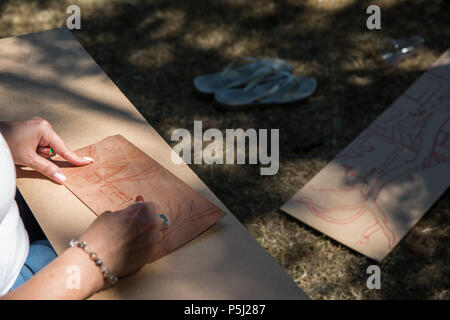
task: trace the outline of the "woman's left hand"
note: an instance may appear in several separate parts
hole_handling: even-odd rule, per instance
[[[36,117],[24,121],[0,122],[0,131],[4,137],[9,146],[15,163],[19,165],[27,166],[40,172],[58,183],[63,184],[66,179],[59,167],[55,164],[47,159],[38,151],[38,147],[45,147],[52,148],[54,152],[52,155],[58,154],[72,164],[78,166],[87,165],[93,161],[89,158],[81,158],[67,148],[62,140],[55,132],[48,121]]]

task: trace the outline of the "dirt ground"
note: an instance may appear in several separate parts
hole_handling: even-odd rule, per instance
[[[366,286],[366,267],[375,263],[277,210],[297,190],[316,174],[365,128],[426,70],[449,45],[450,33],[450,2],[443,0],[406,0],[374,1],[338,0],[251,0],[192,1],[186,0],[78,0],[82,13],[82,30],[73,32],[87,50],[117,85],[169,144],[172,131],[176,128],[193,129],[193,120],[203,120],[203,128],[244,128],[280,128],[280,172],[274,176],[261,176],[257,165],[191,165],[191,167],[306,293],[314,299],[450,299],[450,191],[445,193],[381,264],[382,290],[369,290]],[[291,64],[295,74],[316,77],[319,85],[316,93],[307,101],[288,106],[252,110],[244,112],[220,112],[211,100],[201,99],[193,92],[192,80],[195,76],[218,71],[232,59],[244,55],[282,58]],[[61,0],[15,0],[0,2],[0,37],[9,37],[64,26],[67,6],[74,2]],[[403,37],[420,34],[427,43],[418,55],[393,66],[386,66],[379,60],[377,49],[384,37]],[[382,11],[382,30],[370,31],[366,28],[366,9],[369,4],[379,4]]]

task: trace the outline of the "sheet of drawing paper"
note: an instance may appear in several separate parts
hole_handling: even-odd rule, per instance
[[[74,150],[90,145],[107,137],[120,134],[139,149],[227,214],[210,228],[192,240],[165,256],[148,264],[137,273],[121,280],[112,288],[97,293],[92,299],[303,299],[307,297],[297,285],[245,229],[227,208],[185,163],[175,164],[171,158],[172,149],[94,61],[66,27],[18,37],[0,39],[0,120],[24,119],[34,116],[46,118],[69,147]],[[58,254],[67,249],[70,239],[79,237],[97,216],[66,187],[56,184],[37,173],[18,169],[17,186]],[[176,212],[178,206],[174,205],[172,210]]]
[[[333,160],[287,202],[280,209],[353,249],[380,262],[445,191],[450,184],[450,53],[448,49],[429,70],[424,74],[363,132]]]
[[[156,260],[196,237],[223,217],[225,213],[162,166],[119,134],[106,138],[96,143],[77,150],[77,154],[95,159],[94,163],[81,167],[68,166],[61,169],[67,178],[64,185],[71,191],[97,215],[109,210],[114,211],[122,209],[134,203],[137,196],[142,195],[146,201],[151,200],[159,206],[159,212],[164,214],[168,217],[170,224],[168,228],[163,230],[163,239],[149,262]]]

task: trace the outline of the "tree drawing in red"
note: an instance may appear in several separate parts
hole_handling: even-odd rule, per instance
[[[316,217],[327,223],[338,225],[351,224],[366,215],[371,215],[373,223],[364,227],[355,239],[355,246],[369,245],[373,234],[382,233],[388,251],[400,240],[393,226],[393,217],[379,203],[380,194],[400,181],[413,184],[427,171],[438,166],[444,166],[447,182],[450,178],[450,80],[437,73],[429,71],[420,79],[420,85],[416,84],[404,94],[339,155],[335,158],[334,163],[343,169],[343,182],[336,188],[331,181],[328,186],[320,178],[320,184],[315,184],[313,180],[305,186],[306,192],[301,191],[291,200],[303,206]],[[338,205],[324,205],[323,200],[319,206],[317,199],[323,199],[332,194],[352,202]]]

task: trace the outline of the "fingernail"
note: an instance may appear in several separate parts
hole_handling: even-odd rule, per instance
[[[137,196],[135,201],[138,202],[144,202],[144,199],[142,195],[139,195]]]
[[[90,157],[83,157],[83,159],[91,162],[94,162],[94,159]]]
[[[66,179],[66,177],[61,173],[58,172],[54,174],[55,181],[56,179],[59,182],[64,183],[64,182]]]

